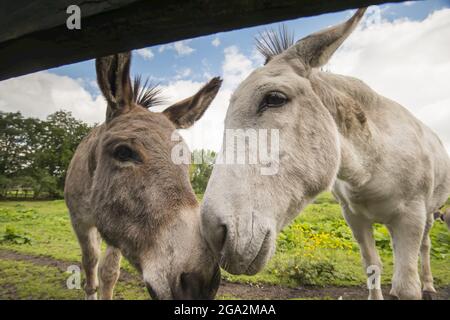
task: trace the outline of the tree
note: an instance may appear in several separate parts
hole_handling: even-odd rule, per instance
[[[35,161],[33,170],[36,172],[41,171],[41,178],[49,175],[56,178],[58,187],[62,190],[64,186],[66,171],[72,157],[78,145],[91,129],[90,126],[74,118],[71,113],[60,110],[48,116],[46,121],[42,125],[42,136],[41,147],[36,153]]]
[[[11,179],[8,178],[3,175],[0,175],[0,198],[5,197],[6,197],[6,195],[7,191],[11,184]]]
[[[48,175],[45,175],[40,178],[39,183],[37,187],[34,191],[34,195],[35,197],[39,197],[42,193],[46,193],[52,198],[61,198],[63,194],[61,189],[58,185],[58,181],[56,177]]]
[[[26,177],[32,186],[36,196],[44,192],[53,197],[61,197],[67,168],[75,150],[78,145],[91,129],[89,125],[75,119],[70,112],[61,110],[49,115],[45,121],[33,118],[25,118],[19,113],[8,113],[0,112],[0,172],[4,179],[9,179],[8,185],[4,182],[0,187],[6,196],[6,188],[17,186],[25,181],[23,177]]]
[[[8,177],[23,175],[26,170],[33,161],[34,153],[39,140],[40,120],[32,118],[25,119],[20,113],[6,113],[0,112],[0,172],[4,175]]]
[[[17,176],[19,177],[14,177],[11,182],[10,187],[12,189],[15,191],[15,197],[18,197],[20,191],[21,192],[25,192],[26,195],[29,191],[33,191],[37,188],[38,184],[34,178],[29,176]]]
[[[193,156],[194,162],[190,166],[190,178],[192,186],[196,194],[202,194],[205,192],[207,184],[213,168],[213,164],[216,157],[216,152],[209,150],[205,150],[193,150]],[[199,161],[201,163],[195,163]]]

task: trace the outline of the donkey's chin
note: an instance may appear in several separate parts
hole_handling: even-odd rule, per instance
[[[150,283],[149,282],[145,282],[146,287],[149,294],[152,300],[168,300],[172,299],[172,296],[170,292],[168,293],[162,293]]]
[[[170,286],[168,281],[161,279],[156,279],[158,280],[152,279],[150,280],[145,278],[145,274],[144,276],[144,282],[151,299],[154,300],[172,300],[173,298],[172,288]]]
[[[153,300],[210,300],[215,298],[220,282],[220,269],[218,265],[212,265],[199,272],[183,272],[177,276],[162,278],[155,278],[151,279],[144,276],[144,281],[150,296]]]
[[[249,275],[254,275],[262,270],[268,261],[272,256],[274,251],[275,245],[275,241],[272,232],[267,232],[257,250],[253,254],[246,252],[236,260],[236,256],[230,256],[231,259],[229,261],[225,256],[220,260],[222,260],[221,265],[226,271],[232,274],[238,275],[242,274]]]

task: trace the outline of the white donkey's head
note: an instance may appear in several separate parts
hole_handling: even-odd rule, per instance
[[[331,185],[337,172],[340,161],[340,151],[337,126],[330,111],[326,108],[315,91],[309,77],[315,68],[322,67],[353,30],[364,14],[365,9],[359,9],[351,19],[342,24],[308,36],[281,53],[268,58],[265,66],[256,70],[243,81],[232,96],[225,121],[226,132],[232,129],[261,129],[278,130],[279,136],[278,151],[279,157],[266,165],[279,168],[272,175],[261,173],[262,164],[216,164],[207,187],[202,208],[202,225],[204,234],[211,246],[220,258],[222,267],[234,274],[253,274],[261,270],[274,251],[276,234],[299,213],[301,209],[319,193]],[[224,147],[220,156],[222,160],[228,157],[225,153],[238,151],[225,147],[228,143],[224,140]]]

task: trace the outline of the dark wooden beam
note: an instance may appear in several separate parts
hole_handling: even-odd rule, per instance
[[[186,0],[182,1],[166,0],[2,0],[0,4],[0,80],[109,54],[149,46],[225,31],[284,20],[376,4],[388,2],[398,2],[402,0],[341,0],[337,1],[317,0]],[[66,26],[67,7],[72,4],[78,5],[82,10],[81,30],[68,30]]]

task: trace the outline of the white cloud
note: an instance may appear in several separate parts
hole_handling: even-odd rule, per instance
[[[188,43],[192,41],[190,40],[185,40],[181,41],[178,41],[170,44],[162,45],[160,46],[158,50],[159,52],[163,52],[167,50],[174,50],[177,54],[177,56],[184,56],[192,54],[192,53],[196,50],[188,45]]]
[[[224,49],[225,57],[223,62],[222,67],[224,82],[224,87],[234,90],[254,69],[253,61],[238,50],[240,49],[236,46],[231,46]]]
[[[364,81],[376,91],[389,98],[398,102],[408,109],[437,133],[443,141],[450,153],[450,47],[448,43],[450,36],[450,9],[444,9],[435,12],[422,21],[411,21],[407,19],[401,19],[391,22],[381,19],[376,23],[364,24],[356,30],[336,53],[325,68],[336,73],[354,76]]]
[[[176,74],[175,79],[181,79],[189,77],[192,73],[192,70],[189,68],[184,68],[182,69],[177,71],[177,76]]]
[[[211,43],[214,47],[218,47],[221,43],[220,39],[217,37],[213,39]]]
[[[182,56],[184,55],[188,55],[194,52],[196,50],[186,44],[190,41],[178,41],[173,44],[174,48],[178,55]]]
[[[144,48],[134,51],[145,60],[151,60],[154,56],[154,54],[151,49],[147,48]]]
[[[207,80],[211,79],[213,77],[211,71],[211,66],[207,59],[205,58],[203,58],[201,62],[202,68],[203,78],[205,78]]]
[[[101,95],[93,96],[82,86],[87,81],[76,80],[66,76],[61,76],[45,71],[11,79],[0,82],[0,110],[8,112],[15,112],[20,111],[23,115],[28,116],[37,117],[43,119],[48,115],[60,109],[71,111],[75,117],[91,124],[103,122],[105,117],[106,107],[106,103]],[[88,85],[92,85],[89,81]]]
[[[255,47],[252,52],[250,57],[253,62],[254,65],[259,66],[263,66],[265,62],[265,58]]]

